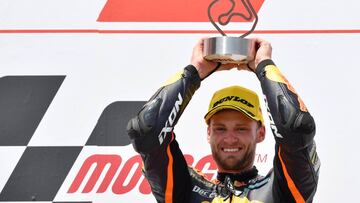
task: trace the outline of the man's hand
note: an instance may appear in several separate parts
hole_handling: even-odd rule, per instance
[[[255,58],[254,60],[249,62],[248,65],[242,65],[237,69],[242,70],[248,70],[249,67],[254,73],[259,63],[267,59],[271,59],[272,55],[272,48],[271,44],[267,41],[259,38],[256,38],[252,40],[255,40],[254,46],[255,46],[253,50],[255,51]]]
[[[204,41],[205,38],[201,38],[203,39],[200,39],[193,49],[193,51],[191,61],[191,65],[193,65],[197,70],[201,79],[203,79],[205,78],[216,68],[217,64],[218,63],[214,62],[204,59],[203,55]],[[225,70],[229,70],[237,66],[236,64],[228,64],[224,65],[220,65],[222,66],[216,71]]]

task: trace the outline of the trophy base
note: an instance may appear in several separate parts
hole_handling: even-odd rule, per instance
[[[254,44],[254,40],[246,39],[238,37],[230,37],[226,36],[224,37],[216,37],[208,38],[204,40],[204,58],[215,62],[219,62],[223,64],[233,63],[236,64],[245,64],[254,59],[254,50],[253,52]]]

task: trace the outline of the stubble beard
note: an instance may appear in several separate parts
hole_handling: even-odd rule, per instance
[[[233,156],[228,156],[224,158],[223,158],[212,148],[212,154],[216,163],[217,163],[218,167],[220,167],[225,170],[238,171],[242,171],[250,167],[251,167],[255,157],[255,146],[251,147],[248,147],[244,154],[242,158],[240,158]],[[230,161],[229,159],[235,159],[234,161]]]

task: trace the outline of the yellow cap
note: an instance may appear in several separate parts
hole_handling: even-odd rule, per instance
[[[222,110],[227,109],[231,109],[239,111],[243,113],[250,118],[256,121],[260,121],[262,124],[264,123],[262,114],[258,95],[253,91],[243,87],[239,86],[232,86],[219,90],[214,93],[209,106],[208,112],[204,117],[207,124],[208,124],[211,117],[216,113]]]

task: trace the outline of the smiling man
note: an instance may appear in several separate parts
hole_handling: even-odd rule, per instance
[[[224,88],[215,92],[210,102],[208,112],[205,116],[205,121],[208,125],[207,132],[207,138],[211,148],[212,154],[218,166],[217,180],[209,180],[188,166],[176,140],[173,129],[192,96],[200,86],[201,81],[215,71],[232,69],[234,65],[219,65],[203,58],[203,38],[194,48],[190,65],[170,79],[155,93],[134,118],[129,121],[127,130],[135,150],[140,153],[144,163],[143,170],[145,176],[148,180],[157,202],[174,203],[279,203],[297,203],[312,202],[317,186],[320,163],[317,156],[315,143],[313,139],[315,134],[315,123],[303,102],[293,88],[275,65],[271,59],[272,48],[269,42],[261,39],[255,39],[256,52],[255,60],[246,65],[237,66],[238,71],[248,70],[254,72],[260,81],[262,89],[268,103],[270,124],[276,143],[273,167],[266,176],[259,175],[254,163],[256,145],[265,139],[265,127],[258,96],[255,92],[237,85]]]
[[[218,91],[214,94],[209,106],[209,111],[205,116],[205,120],[208,125],[207,133],[213,156],[213,157],[217,164],[219,172],[237,173],[240,171],[250,171],[253,167],[255,152],[256,148],[256,144],[263,141],[265,137],[265,127],[263,124],[263,119],[260,108],[259,99],[255,92],[239,86],[232,86]],[[243,98],[238,97],[233,95],[241,95]]]

